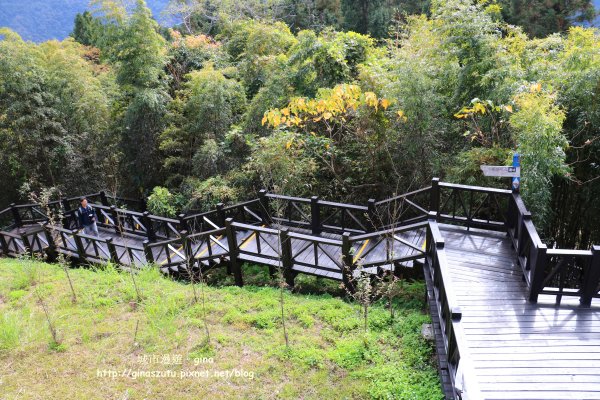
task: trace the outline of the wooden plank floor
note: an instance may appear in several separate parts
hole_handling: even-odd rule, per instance
[[[461,327],[464,333],[463,345],[468,347],[465,352],[470,355],[475,371],[475,377],[468,376],[466,380],[476,379],[485,399],[600,399],[600,303],[594,302],[591,309],[579,308],[577,299],[563,298],[562,306],[556,307],[552,296],[540,296],[538,304],[530,304],[526,298],[527,290],[513,250],[506,235],[501,233],[479,232],[468,233],[461,228],[443,226],[442,231],[454,289],[462,310]]]

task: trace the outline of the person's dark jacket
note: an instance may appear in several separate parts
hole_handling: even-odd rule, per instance
[[[96,220],[96,215],[94,210],[91,205],[88,204],[86,208],[81,207],[81,206],[78,208],[79,218],[78,217],[79,222],[79,226],[81,229],[84,225],[85,226],[93,224]]]

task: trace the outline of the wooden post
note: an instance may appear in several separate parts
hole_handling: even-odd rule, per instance
[[[219,227],[221,227],[225,226],[226,221],[225,220],[225,213],[223,209],[224,208],[224,204],[223,203],[219,203],[216,205],[217,213],[217,223]]]
[[[114,204],[110,208],[111,214],[113,219],[115,232],[120,235],[122,232],[120,220],[118,213],[117,208]]]
[[[283,271],[283,275],[285,279],[287,285],[291,288],[293,288],[295,284],[294,282],[296,274],[292,269],[293,265],[291,241],[289,237],[289,233],[288,228],[282,228],[279,233],[279,238],[281,246],[281,258]]]
[[[434,211],[436,215],[436,219],[439,212],[440,202],[440,197],[439,178],[433,178],[432,181],[431,185],[430,200],[430,211]]]
[[[144,252],[147,264],[152,264],[155,262],[153,252],[152,254],[152,249],[149,247],[150,243],[150,241],[148,240],[144,240],[143,243]]]
[[[545,272],[547,260],[547,246],[544,244],[540,244],[537,248],[535,252],[535,262],[534,266],[533,275],[531,279],[531,284],[529,298],[529,302],[536,303],[538,298],[539,292],[543,289],[542,287],[545,276]]]
[[[318,196],[312,196],[310,200],[311,200],[311,224],[312,234],[321,234],[321,224],[320,213],[319,200]]]
[[[22,222],[21,217],[19,213],[19,211],[16,207],[15,203],[11,203],[10,206],[13,217],[13,218],[15,225],[17,228],[22,226]]]
[[[179,225],[179,230],[180,232],[185,231],[191,232],[191,231],[187,222],[185,219],[186,214],[182,213],[178,215]]]
[[[193,244],[190,239],[187,231],[183,231],[181,234],[181,238],[185,256],[186,258],[186,269],[189,275],[192,271],[194,262],[193,248],[192,247]]]
[[[101,204],[104,206],[109,207],[110,205],[105,191],[100,191],[100,196]]]
[[[85,250],[82,242],[82,238],[76,234],[79,232],[76,229],[71,231],[72,234],[75,242],[80,261],[85,261],[86,257],[85,256]]]
[[[528,211],[522,214],[518,221],[518,224],[516,228],[517,240],[517,261],[524,250],[526,236],[525,235],[526,229],[525,225],[527,221],[530,221],[532,217],[531,213]],[[526,265],[526,269],[530,269],[530,265]]]
[[[64,229],[68,229],[70,228],[69,219],[70,217],[74,218],[78,217],[76,215],[76,211],[70,209],[70,205],[68,199],[67,200],[66,198],[61,200],[61,204],[63,209],[63,217],[61,222]],[[77,220],[75,224],[76,226],[77,224]]]
[[[7,241],[6,243],[6,239],[2,233],[0,233],[0,245],[2,249],[2,251],[5,256],[9,256],[10,251]]]
[[[367,210],[367,215],[369,222],[368,232],[372,232],[376,231],[378,226],[376,210],[376,203],[375,199],[370,198],[372,199],[368,199],[367,204],[368,212]]]
[[[140,207],[140,211],[142,212],[146,212],[147,210],[147,203],[146,199],[142,197],[139,201]]]
[[[26,251],[28,253],[32,256],[33,256],[33,249],[26,232],[21,234],[21,238]]]
[[[61,200],[61,204],[65,215],[71,211],[70,205],[68,199],[65,198]]]
[[[107,237],[106,242],[112,263],[116,265],[120,265],[120,262],[116,248],[113,242],[113,238],[108,238]]]
[[[151,242],[155,242],[156,240],[156,233],[154,229],[154,226],[151,219],[150,218],[150,214],[148,211],[144,211],[146,212],[143,212],[142,219],[144,224],[146,228],[146,232],[148,240]]]
[[[582,295],[580,299],[580,304],[584,307],[590,307],[593,296],[597,294],[598,287],[600,282],[600,245],[594,245],[591,250],[592,256],[589,267],[584,277],[582,291]]]
[[[351,252],[350,233],[345,231],[342,236],[342,276],[343,282],[346,288],[350,293],[354,293],[356,289],[353,281],[354,265]]]
[[[243,279],[242,275],[241,266],[238,259],[237,260],[238,254],[237,240],[235,230],[232,224],[234,219],[228,217],[225,221],[226,234],[228,243],[229,255],[230,261],[230,265],[234,275],[235,282],[237,286],[243,286]]]
[[[263,223],[267,225],[271,225],[272,223],[270,212],[269,198],[267,196],[267,192],[264,188],[259,191],[259,198],[261,210],[261,214],[263,221]]]
[[[52,228],[49,227],[49,222],[47,221],[43,223],[43,227],[45,236],[48,243],[48,247],[46,251],[47,256],[49,261],[53,262],[56,258],[57,252],[56,244],[54,240],[54,238],[52,234]]]

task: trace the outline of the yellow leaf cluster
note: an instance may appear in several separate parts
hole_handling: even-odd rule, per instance
[[[401,121],[406,122],[408,120],[403,110],[398,110],[397,113],[398,116]]]
[[[537,93],[541,92],[542,88],[542,87],[541,83],[535,83],[537,84],[532,84],[530,87],[530,92],[533,93]]]
[[[344,123],[349,112],[357,110],[361,106],[366,106],[377,110],[380,105],[385,111],[390,105],[390,101],[386,99],[379,99],[375,93],[371,92],[363,93],[358,85],[340,84],[329,90],[323,90],[318,98],[313,99],[309,99],[302,97],[293,98],[290,102],[287,107],[280,109],[271,109],[264,114],[262,121],[263,125],[267,124],[274,128],[284,125],[291,126],[302,126],[307,122],[318,122],[322,121]]]

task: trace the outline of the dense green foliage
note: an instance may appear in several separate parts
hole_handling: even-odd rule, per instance
[[[564,20],[557,29],[548,26],[528,36],[533,26],[519,27],[504,21],[526,21],[518,3],[460,0],[413,3],[409,12],[427,11],[424,15],[396,14],[384,8],[386,2],[220,2],[172,1],[170,9],[185,21],[178,29],[161,30],[142,1],[127,9],[120,2],[96,0],[94,17],[80,15],[73,39],[34,45],[5,30],[0,45],[0,156],[2,202],[17,201],[19,188],[52,185],[70,193],[106,188],[130,196],[150,195],[155,186],[156,210],[171,214],[251,197],[262,187],[299,196],[312,195],[357,203],[426,185],[433,175],[458,182],[505,186],[503,182],[482,178],[478,165],[509,163],[515,150],[523,154],[523,194],[546,238],[565,246],[583,246],[600,241],[600,179],[600,106],[595,100],[600,90],[600,39],[595,29],[568,28],[569,9],[552,9]],[[291,8],[313,10],[292,21],[282,17]],[[371,31],[370,24],[385,28],[388,33]],[[573,9],[584,9],[587,2],[571,3]],[[372,33],[376,38],[342,28]]]
[[[296,32],[306,29],[320,31],[329,27],[353,31],[379,38],[386,38],[393,27],[406,20],[407,15],[430,14],[431,0],[271,0],[267,1],[249,0],[240,1],[230,0],[171,0],[169,10],[182,21],[182,29],[188,32],[197,31],[213,35],[221,32],[223,20],[258,19],[284,22]],[[575,23],[590,22],[596,17],[595,2],[588,0],[565,1],[553,0],[480,0],[475,2],[484,7],[497,18],[503,18],[509,23],[523,26],[526,32],[534,36],[541,37],[556,32],[564,32]]]

